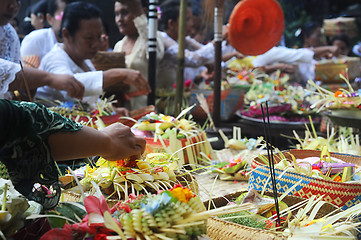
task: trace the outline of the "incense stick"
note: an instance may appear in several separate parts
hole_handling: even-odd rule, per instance
[[[24,69],[21,61],[19,61],[23,77],[23,79],[26,90],[29,100],[30,101],[32,102],[33,101],[31,95],[30,90],[27,79],[25,75]]]
[[[277,214],[277,221],[279,225],[280,226],[281,226],[279,208],[277,191],[275,175],[274,164],[273,153],[271,141],[271,137],[270,126],[269,117],[268,104],[266,100],[266,103],[267,122],[266,124],[266,119],[262,103],[261,105],[261,109],[263,118],[264,127],[264,131],[267,149],[267,153],[269,162],[270,174],[272,182],[272,186],[275,203],[275,206]]]

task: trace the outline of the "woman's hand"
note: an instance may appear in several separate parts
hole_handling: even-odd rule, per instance
[[[114,160],[118,160],[126,158],[133,156],[138,156],[142,154],[145,150],[146,142],[144,138],[135,136],[129,127],[124,125],[120,123],[115,123],[111,125],[101,130],[100,130],[103,134],[107,135],[107,147],[104,152],[101,156],[106,159],[111,161]]]
[[[127,108],[121,107],[114,107],[114,111],[121,116],[125,116],[127,117],[129,116],[129,112]]]
[[[84,94],[84,85],[72,76],[71,75],[61,74],[51,74],[50,79],[49,77],[49,82],[48,86],[58,90],[63,90],[67,91],[68,95],[71,97],[75,98],[82,99]]]
[[[144,152],[146,143],[144,138],[135,136],[131,131],[129,127],[117,122],[101,130],[97,130],[90,127],[84,126],[79,131],[73,132],[59,132],[49,136],[49,143],[54,160],[59,161],[75,159],[96,156],[101,156],[108,160],[118,160],[134,156],[139,156]]]
[[[147,81],[142,75],[139,71],[131,69],[121,68],[114,68],[116,69],[111,69],[103,72],[103,89],[105,89],[114,85],[117,83],[122,82],[126,84],[135,86],[136,87],[138,91],[137,90],[138,95],[146,95],[150,92],[150,88]]]

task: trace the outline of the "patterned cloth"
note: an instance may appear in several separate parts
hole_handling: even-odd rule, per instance
[[[47,209],[54,207],[58,202],[60,195],[60,188],[58,184],[58,173],[52,156],[50,147],[48,143],[48,137],[57,132],[70,132],[79,130],[82,125],[50,111],[44,106],[34,103],[5,100],[0,100],[0,161],[7,167],[9,175],[17,191],[18,191],[29,199],[39,202]],[[34,190],[35,183],[40,191]]]

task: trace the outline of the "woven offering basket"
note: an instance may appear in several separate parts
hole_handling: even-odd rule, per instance
[[[295,189],[288,194],[304,198],[308,198],[314,195],[320,196],[323,195],[323,200],[333,204],[343,209],[344,210],[355,205],[361,201],[361,183],[350,183],[331,181],[316,178],[293,172],[287,172],[283,173],[283,170],[275,169],[276,180],[277,184],[277,191],[282,194],[295,184],[301,180],[301,183],[297,185]],[[263,161],[258,158],[255,158],[252,164],[253,171],[252,172],[249,181],[249,187],[254,189],[260,191],[265,187],[267,192],[272,190],[272,184],[270,178],[269,166],[264,165]],[[311,150],[291,150],[282,152],[287,159],[291,159],[291,153],[297,159],[303,159],[309,157],[318,157],[321,155],[321,151]],[[334,157],[349,163],[352,163],[356,165],[361,165],[361,156],[357,156],[348,154],[336,153],[330,153],[332,157]],[[274,157],[275,164],[281,160],[280,154],[275,154]],[[282,174],[281,178],[278,177]]]
[[[108,69],[115,68],[125,68],[125,52],[116,52],[102,51],[98,51],[94,57],[91,60],[96,70],[101,71],[110,70]]]
[[[81,194],[69,191],[62,191],[62,198],[61,202],[80,202],[81,200]],[[107,205],[108,203],[109,208],[111,208],[119,202],[119,200],[115,199],[106,199]]]
[[[335,62],[331,60],[324,60],[316,64],[315,71],[315,79],[323,82],[324,83],[344,83],[344,80],[340,78],[340,74],[347,76],[350,81],[361,75],[361,68],[360,70],[361,65],[360,58],[356,57],[345,57],[339,62]]]
[[[259,229],[241,225],[239,224],[225,221],[216,217],[212,217],[208,219],[207,226],[207,235],[213,240],[265,240],[263,239],[272,240],[283,240],[288,238],[280,233],[264,229]],[[230,194],[212,200],[216,207],[224,206],[230,201],[235,199],[244,192],[238,192]],[[317,214],[316,218],[320,218],[333,211],[342,211],[337,209],[337,207],[331,204],[327,203],[322,206]],[[305,200],[298,197],[292,196],[286,196],[283,200],[289,207],[301,202]],[[271,192],[268,192],[264,195],[273,196]],[[293,215],[297,214],[297,210],[293,210]],[[204,203],[207,208],[208,205],[208,201]]]

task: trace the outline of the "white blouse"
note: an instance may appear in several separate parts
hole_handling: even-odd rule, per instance
[[[59,74],[68,74],[72,75],[83,84],[85,88],[84,97],[82,101],[87,103],[92,104],[96,103],[99,97],[103,92],[102,88],[103,84],[103,71],[96,71],[93,65],[89,59],[85,60],[85,62],[91,71],[92,72],[86,72],[75,63],[63,49],[63,44],[57,43],[48,54],[46,54],[40,64],[39,69],[52,73]],[[37,89],[36,96],[42,98],[53,100],[67,101],[74,100],[68,96],[66,91],[59,91],[48,86],[44,86]]]
[[[265,53],[257,56],[253,61],[253,65],[256,67],[263,66],[280,62],[285,63],[301,63],[299,62],[308,63],[312,63],[314,55],[314,53],[312,50],[305,48],[295,49],[279,46],[278,47],[274,47]]]
[[[30,33],[24,37],[23,41],[21,43],[20,51],[21,57],[32,56],[38,56],[41,63],[42,58],[52,49],[57,42],[57,40],[54,32],[52,28],[45,28],[43,29],[35,30]]]

